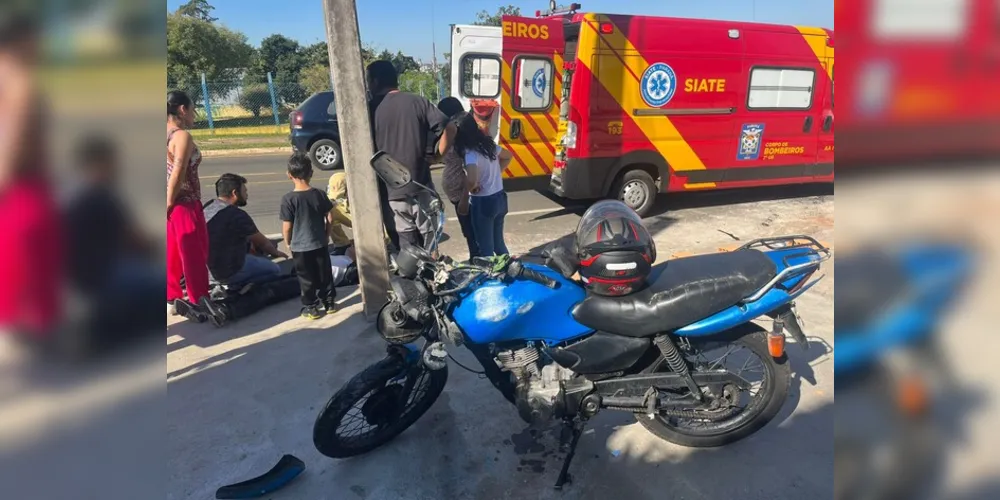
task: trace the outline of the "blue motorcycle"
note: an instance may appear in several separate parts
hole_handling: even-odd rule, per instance
[[[967,245],[923,240],[909,243],[873,246],[837,259],[835,340],[838,353],[834,361],[837,404],[835,408],[835,499],[867,499],[912,498],[918,493],[929,492],[939,470],[944,434],[962,426],[940,423],[934,414],[934,399],[959,396],[962,391],[955,383],[937,342],[937,332],[943,315],[956,300],[974,272],[975,258]],[[954,406],[954,401],[937,406]]]
[[[794,301],[823,277],[810,280],[831,253],[808,235],[754,240],[735,251],[676,259],[653,266],[645,288],[617,298],[588,294],[581,282],[573,277],[579,264],[565,248],[551,247],[544,254],[546,266],[504,256],[460,262],[435,255],[444,224],[443,204],[433,189],[420,186],[433,194],[434,200],[421,210],[438,225],[426,248],[406,247],[396,256],[390,298],[377,317],[377,330],[388,344],[386,357],[355,376],[331,398],[315,422],[313,438],[318,452],[337,459],[366,453],[393,439],[420,418],[442,393],[448,377],[447,346],[468,348],[482,366],[483,373],[532,427],[562,422],[569,447],[555,487],[560,488],[569,480],[568,469],[585,422],[602,410],[630,412],[653,434],[672,443],[695,447],[721,446],[743,438],[764,427],[779,411],[787,396],[790,372],[784,347],[786,331],[804,348],[809,346],[795,312]],[[412,184],[408,170],[380,151],[370,162],[389,187]],[[773,325],[769,332],[751,321],[768,316]],[[413,343],[424,338],[421,348]]]

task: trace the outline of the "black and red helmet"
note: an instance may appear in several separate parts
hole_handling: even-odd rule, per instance
[[[656,256],[655,244],[637,213],[619,200],[603,200],[591,206],[580,220],[576,234],[576,247],[580,264],[579,273],[590,292],[605,296],[623,296],[643,288]]]

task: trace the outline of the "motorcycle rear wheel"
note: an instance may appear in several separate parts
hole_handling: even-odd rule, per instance
[[[713,447],[722,446],[747,437],[763,427],[779,412],[787,397],[790,378],[790,368],[785,354],[780,359],[771,358],[767,346],[766,332],[759,326],[751,323],[737,328],[731,331],[729,345],[738,345],[746,348],[762,361],[764,379],[758,392],[744,410],[720,422],[714,422],[706,429],[696,429],[678,424],[680,420],[657,415],[652,420],[645,414],[635,414],[636,420],[657,437],[676,444],[689,447]],[[661,355],[643,373],[663,372],[670,370]]]
[[[395,356],[389,356],[357,374],[330,399],[318,416],[314,425],[313,436],[314,445],[321,454],[333,458],[346,458],[363,454],[373,450],[392,440],[413,424],[429,409],[442,393],[447,381],[447,368],[431,371],[421,365],[415,367],[400,380],[402,370],[409,370],[401,359]],[[360,420],[362,425],[372,423],[373,429],[358,436],[344,436],[341,430],[346,420],[349,425]],[[411,376],[416,379],[404,405],[401,409],[397,398],[402,392],[402,387],[394,383],[398,381],[406,382]],[[358,415],[352,415],[352,410],[357,410]]]

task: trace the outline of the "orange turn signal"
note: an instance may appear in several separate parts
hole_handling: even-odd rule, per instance
[[[785,339],[784,335],[780,334],[776,335],[772,334],[768,334],[768,347],[769,353],[772,357],[777,358],[781,357],[784,353]]]
[[[924,383],[917,377],[910,377],[901,381],[898,387],[897,398],[897,402],[901,410],[906,414],[915,416],[923,413],[928,406],[928,397],[927,390]]]

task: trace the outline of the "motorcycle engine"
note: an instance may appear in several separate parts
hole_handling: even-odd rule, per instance
[[[575,373],[549,360],[543,363],[539,350],[533,346],[519,349],[497,352],[496,358],[502,369],[509,372],[514,376],[516,385],[515,394],[515,404],[522,419],[529,424],[535,426],[542,426],[554,418],[558,418],[565,414],[564,392],[561,382],[572,379]]]

